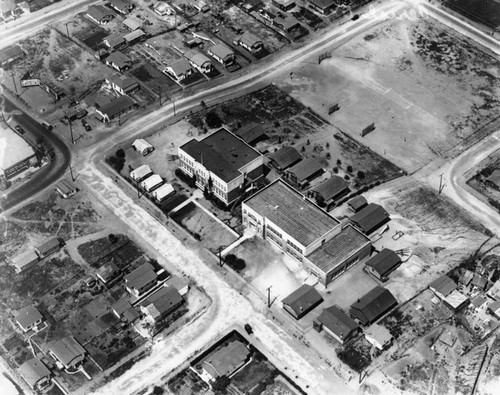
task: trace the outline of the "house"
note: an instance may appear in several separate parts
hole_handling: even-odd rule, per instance
[[[119,318],[126,322],[133,323],[140,318],[140,313],[131,305],[130,301],[122,298],[111,306],[111,311]]]
[[[366,271],[374,276],[378,279],[382,281],[387,281],[388,275],[398,268],[402,263],[401,259],[398,254],[393,251],[389,249],[384,249],[373,256],[366,262],[365,267]]]
[[[202,371],[201,377],[208,382],[212,382],[218,378],[223,376],[230,377],[234,374],[248,361],[250,354],[250,350],[241,342],[236,340],[226,345],[224,345],[216,351],[210,354],[200,363]]]
[[[77,192],[77,188],[72,184],[65,180],[62,180],[57,183],[55,188],[56,190],[62,198],[66,199],[72,196]]]
[[[464,270],[459,279],[459,283],[466,287],[470,284],[474,276],[474,272],[470,271],[472,270],[465,269]]]
[[[9,20],[16,17],[17,5],[15,1],[13,0],[1,0],[0,3],[0,17],[5,20]]]
[[[443,299],[443,304],[449,308],[451,310],[456,313],[466,307],[469,303],[469,299],[464,295],[457,290],[454,290]]]
[[[475,273],[471,282],[471,286],[476,288],[477,289],[483,291],[485,290],[488,283],[488,282],[487,278],[476,273]]]
[[[263,140],[267,139],[266,131],[261,124],[249,124],[244,126],[243,126],[234,132],[234,133],[248,144],[254,147],[257,143]]]
[[[112,51],[114,51],[123,47],[126,45],[126,41],[123,35],[116,33],[114,33],[104,38],[103,43]]]
[[[174,194],[175,194],[175,190],[173,186],[167,183],[158,188],[153,191],[152,196],[155,199],[159,202],[163,201]]]
[[[292,166],[296,164],[302,160],[302,157],[296,149],[290,146],[284,146],[270,155],[269,156],[270,162],[278,171],[283,171]]]
[[[163,179],[160,175],[156,174],[154,174],[149,177],[145,179],[140,183],[140,187],[146,191],[147,193],[151,192],[156,188],[162,185],[163,183]]]
[[[287,180],[289,180],[291,184],[302,188],[306,187],[309,183],[313,179],[324,173],[324,169],[317,159],[313,158],[307,158],[302,160],[287,170],[286,171],[286,176]]]
[[[487,177],[486,182],[488,183],[495,188],[499,189],[500,187],[500,169],[495,169],[489,177]]]
[[[30,268],[36,264],[39,260],[39,258],[35,251],[29,249],[12,258],[11,257],[11,262],[15,270],[18,274]]]
[[[192,50],[184,52],[184,56],[192,67],[201,73],[207,74],[213,71],[213,66],[209,58],[205,55],[198,51]]]
[[[184,58],[180,58],[165,68],[164,73],[171,75],[176,81],[181,81],[185,79],[194,73],[194,71],[189,62]]]
[[[212,57],[218,62],[224,66],[227,67],[231,65],[235,62],[235,54],[233,50],[227,46],[223,44],[216,44],[208,48],[208,54]]]
[[[56,361],[60,369],[70,370],[75,371],[83,362],[86,355],[86,351],[73,336],[68,336],[58,340],[53,340],[47,343],[48,352]]]
[[[92,5],[88,7],[87,12],[87,16],[94,21],[99,24],[106,24],[111,21],[114,17],[114,15],[112,11],[101,5]]]
[[[365,197],[361,195],[355,197],[348,202],[348,206],[349,210],[355,213],[356,213],[368,205],[368,203]]]
[[[122,23],[128,30],[133,31],[142,28],[142,22],[138,21],[138,20],[131,17],[127,17]]]
[[[389,214],[387,212],[383,207],[375,203],[371,203],[353,215],[350,220],[353,224],[361,229],[367,235],[372,233],[390,220]]]
[[[295,17],[291,16],[287,16],[283,17],[279,16],[273,19],[273,25],[277,27],[287,33],[291,33],[293,30],[298,29],[302,27],[298,20]]]
[[[200,141],[193,139],[178,148],[180,168],[185,174],[196,179],[196,186],[204,191],[206,189],[227,206],[239,198],[242,193],[252,188],[254,183],[264,175],[264,166],[265,158],[256,150],[228,130],[222,128]]]
[[[486,295],[492,299],[496,301],[500,301],[500,279],[493,284],[493,286],[487,291]]]
[[[134,6],[132,3],[125,0],[109,0],[109,6],[121,14],[125,15],[129,13],[133,10]]]
[[[21,47],[17,45],[12,45],[4,48],[0,50],[0,66],[3,67],[10,64],[15,62],[25,57],[25,53]]]
[[[107,57],[105,61],[106,65],[110,66],[119,71],[122,72],[130,68],[132,64],[132,60],[127,56],[121,52],[117,51],[112,53]]]
[[[397,301],[389,290],[378,285],[350,306],[350,313],[352,317],[359,320],[364,325],[368,325],[374,322],[383,315],[397,305]]]
[[[310,190],[310,194],[314,197],[320,206],[326,205],[327,209],[333,205],[335,201],[344,196],[349,192],[349,185],[341,176],[332,175],[331,177],[314,187]]]
[[[128,292],[137,297],[141,296],[143,294],[147,291],[151,289],[156,284],[157,280],[157,276],[154,270],[152,265],[148,263],[144,263],[144,264],[137,268],[127,275],[126,275],[124,279],[126,288]]]
[[[393,337],[387,328],[381,325],[374,324],[367,328],[364,332],[366,340],[376,348],[381,351],[389,347],[392,343]]]
[[[487,302],[487,300],[485,296],[481,295],[477,295],[474,299],[471,300],[471,304],[476,311],[478,311],[485,307]]]
[[[42,315],[32,304],[27,306],[13,313],[15,319],[17,323],[23,331],[25,333],[31,330],[35,330],[44,320]]]
[[[164,286],[140,303],[140,308],[145,317],[149,319],[150,322],[157,322],[168,316],[184,303],[184,300],[176,288],[172,287]]]
[[[157,14],[161,16],[168,15],[172,15],[175,13],[174,12],[170,6],[167,3],[163,2],[160,1],[155,5],[153,9]]]
[[[331,306],[324,309],[320,315],[313,321],[313,328],[319,332],[323,330],[331,336],[341,344],[344,344],[348,341],[356,336],[360,331],[360,327],[352,318],[345,314],[342,310],[335,306]]]
[[[436,294],[439,298],[443,300],[450,294],[457,289],[457,285],[452,279],[445,275],[443,275],[435,280],[429,285],[429,289]]]
[[[131,179],[137,182],[139,182],[143,180],[153,174],[153,172],[149,166],[147,165],[142,165],[137,168],[131,171],[130,174]]]
[[[295,0],[272,0],[272,4],[276,7],[283,11],[288,11],[292,9],[296,6]]]
[[[125,42],[126,40],[127,45],[132,45],[146,38],[146,33],[141,29],[137,29],[125,35],[124,36]]]
[[[120,279],[123,275],[120,269],[112,262],[108,261],[101,266],[97,271],[96,275],[102,283],[108,287],[110,287]]]
[[[500,320],[500,301],[494,301],[488,306],[487,311],[496,318]]]
[[[36,357],[25,361],[17,370],[20,375],[32,389],[38,392],[42,392],[50,386],[51,382],[51,372],[45,365],[40,358]]]
[[[114,75],[106,79],[106,82],[111,85],[112,88],[117,92],[122,95],[128,95],[140,89],[139,85],[135,79],[124,75]]]
[[[195,0],[195,2],[190,3],[192,7],[198,11],[199,12],[205,13],[209,11],[210,11],[210,7],[204,2],[201,0]]]
[[[152,145],[144,139],[137,139],[132,143],[132,147],[139,153],[143,156],[145,156],[154,150],[154,146]]]
[[[125,95],[121,95],[121,96],[101,106],[96,111],[96,118],[102,122],[107,123],[111,122],[114,119],[122,115],[130,112],[136,109],[138,106],[130,96]]]
[[[239,45],[244,48],[248,51],[254,54],[259,52],[264,48],[264,44],[263,43],[258,37],[251,33],[246,32],[241,36],[234,39],[234,44]]]
[[[323,302],[323,298],[315,288],[309,285],[305,284],[299,288],[282,300],[283,308],[296,319],[298,320],[321,303]]]
[[[181,278],[177,276],[173,275],[171,275],[165,282],[165,286],[173,287],[177,289],[181,296],[185,296],[189,290],[190,286],[189,285],[189,279],[187,278]]]
[[[314,10],[323,15],[328,15],[338,6],[338,2],[334,0],[308,0],[309,4],[309,7]]]
[[[53,238],[39,246],[35,248],[35,251],[39,257],[41,259],[45,258],[50,255],[56,252],[61,248],[61,244],[59,240],[57,238]]]

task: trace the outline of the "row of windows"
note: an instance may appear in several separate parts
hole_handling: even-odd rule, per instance
[[[287,247],[287,252],[301,262],[302,262],[302,255],[291,249],[292,248]]]
[[[280,238],[282,238],[282,234],[278,232],[278,231],[271,227],[272,226],[267,225],[267,230],[272,233],[279,237]]]
[[[267,238],[275,242],[279,245],[281,245],[281,240],[279,238],[275,236],[271,233],[267,233],[266,238]]]
[[[287,240],[287,244],[301,254],[302,254],[302,249],[300,248],[292,242],[289,240]]]

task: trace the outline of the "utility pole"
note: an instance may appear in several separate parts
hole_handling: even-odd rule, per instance
[[[270,308],[272,303],[271,302],[270,291],[272,287],[272,285],[268,287],[267,290],[268,302],[267,300],[268,308]]]
[[[71,22],[67,22],[66,24],[65,22],[67,36],[68,40],[70,38],[68,26],[68,24],[72,23]]]
[[[221,255],[222,251],[222,247],[219,247],[218,252],[219,262],[219,266],[221,267],[223,266],[222,253]]]
[[[18,94],[17,86],[15,78],[15,74],[13,70],[12,69],[11,74],[12,77],[15,90],[16,96],[19,97],[19,92]]]
[[[75,143],[75,142],[73,134],[72,124],[71,120],[68,119],[70,132],[71,139],[73,146]]]
[[[74,181],[75,183],[76,179],[74,176],[71,164],[69,166],[71,178],[73,183]]]
[[[174,115],[175,117],[176,115],[175,100],[172,98],[173,109]]]
[[[445,173],[441,173],[440,176],[440,183],[438,191],[439,194],[441,194],[443,190],[446,185],[447,184],[443,183],[443,174]]]

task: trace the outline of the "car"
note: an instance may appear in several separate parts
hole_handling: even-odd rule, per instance
[[[360,15],[358,14],[354,14],[356,15],[353,15],[351,19],[353,21],[357,21],[355,20],[359,19]]]
[[[253,333],[253,329],[250,324],[248,324],[248,323],[244,325],[244,328],[248,335],[251,335]]]
[[[18,133],[23,134],[25,133],[25,131],[20,125],[16,125],[14,128]]]
[[[84,127],[86,131],[91,131],[92,129],[91,127],[86,120],[87,119],[82,119],[82,124]]]

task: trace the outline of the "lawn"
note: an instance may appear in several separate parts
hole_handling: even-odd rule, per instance
[[[253,393],[252,390],[260,383],[266,382],[269,383],[273,381],[274,377],[277,373],[276,368],[271,363],[264,359],[258,358],[259,359],[254,359],[240,371],[233,376],[231,380],[232,384],[244,393]],[[260,352],[258,355],[261,356]]]

